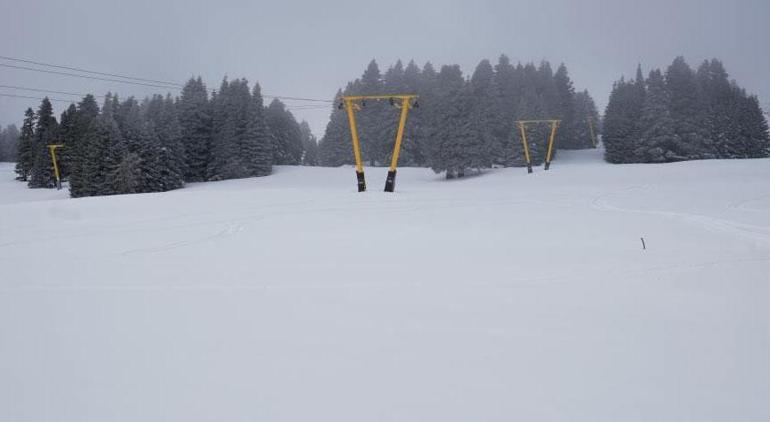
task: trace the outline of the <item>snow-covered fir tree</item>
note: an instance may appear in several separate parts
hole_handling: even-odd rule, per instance
[[[178,117],[181,128],[181,133],[186,161],[186,181],[197,182],[206,180],[206,171],[210,158],[211,128],[211,108],[206,87],[201,78],[198,77],[187,82],[182,90],[178,106]]]
[[[640,138],[634,150],[635,157],[644,162],[656,162],[679,161],[687,158],[680,153],[680,139],[675,130],[675,122],[670,112],[671,104],[669,93],[666,88],[665,81],[660,70],[652,70],[647,81],[647,90],[640,120],[641,127]]]
[[[56,141],[64,147],[57,150],[57,155],[60,174],[62,179],[68,179],[71,172],[72,158],[72,153],[76,146],[78,140],[77,127],[77,108],[74,104],[70,104],[70,106],[61,114],[59,128],[58,141]]]
[[[635,83],[627,83],[622,80],[615,84],[604,118],[604,143],[606,150],[605,158],[610,162],[657,162],[715,158],[746,158],[767,157],[770,153],[767,147],[767,122],[757,100],[729,79],[723,64],[717,59],[705,61],[694,73],[682,57],[677,57],[668,68],[664,77],[659,70],[652,71],[649,78],[643,82],[638,70]]]
[[[308,123],[303,120],[299,126],[303,150],[302,161],[302,165],[307,166],[319,166],[319,146],[316,137],[314,136]]]
[[[319,144],[319,161],[322,166],[335,167],[346,164],[353,164],[354,160],[350,130],[348,126],[348,120],[347,113],[343,106],[340,99],[343,93],[340,89],[335,97],[338,100],[333,104],[330,119],[325,129],[324,135]]]
[[[100,110],[98,105],[93,95],[87,95],[78,103],[71,143],[72,145],[68,154],[70,162],[69,184],[71,196],[75,197],[84,196],[90,188],[87,184],[84,171],[86,164],[86,157],[89,146],[86,142],[86,136],[94,120],[98,117]]]
[[[58,133],[58,124],[56,119],[53,114],[53,109],[51,103],[47,97],[44,98],[38,111],[32,146],[34,159],[29,175],[29,187],[34,188],[50,188],[55,186],[54,172],[50,152],[48,145],[56,144]]]
[[[20,135],[18,128],[12,124],[0,130],[0,162],[16,162],[16,156],[18,147],[18,143]]]
[[[272,149],[273,163],[280,165],[296,165],[301,164],[303,148],[303,142],[301,130],[299,125],[292,114],[279,99],[274,99],[265,110],[265,118],[272,145]]]
[[[23,122],[17,147],[17,162],[15,168],[17,175],[17,179],[21,181],[27,181],[34,162],[34,131],[37,117],[34,111],[29,107],[25,112],[25,117]]]

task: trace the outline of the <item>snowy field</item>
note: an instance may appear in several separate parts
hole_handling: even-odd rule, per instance
[[[279,167],[272,177],[190,185],[182,190],[161,194],[69,199],[66,191],[30,190],[13,180],[12,165],[0,164],[0,420],[9,422],[214,421],[770,421],[770,160],[709,161],[654,165],[611,165],[602,163],[599,150],[561,154],[550,170],[500,169],[462,180],[447,181],[425,169],[400,169],[395,194],[384,194],[385,169],[367,169],[369,192],[357,194],[353,169]]]

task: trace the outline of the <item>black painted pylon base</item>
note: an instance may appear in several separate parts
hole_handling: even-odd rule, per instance
[[[384,190],[386,192],[392,192],[394,191],[395,183],[396,172],[394,169],[393,171],[389,171],[387,175],[386,182]]]
[[[364,174],[363,172],[356,172],[357,178],[358,192],[363,192],[366,190],[366,186]]]
[[[550,166],[550,162],[545,162],[544,169],[544,170],[548,170]]]
[[[532,173],[533,171],[532,167],[530,163],[528,163],[527,166],[528,173]]]

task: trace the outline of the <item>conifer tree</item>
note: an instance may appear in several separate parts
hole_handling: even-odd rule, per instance
[[[222,180],[245,177],[249,175],[245,162],[246,158],[240,155],[240,143],[246,123],[246,111],[249,100],[245,98],[244,91],[248,96],[248,89],[238,80],[228,82],[225,78],[217,95],[212,153],[212,159],[208,166],[208,180]]]
[[[675,130],[674,120],[671,116],[670,109],[671,103],[669,94],[666,88],[665,81],[660,70],[652,70],[647,81],[647,90],[640,120],[641,126],[640,138],[635,150],[635,157],[642,162],[656,162],[679,161],[687,158],[679,154],[680,140]]]
[[[399,166],[420,166],[425,164],[424,143],[425,111],[427,107],[418,107],[411,108],[405,129],[399,161]],[[417,104],[425,104],[425,101],[429,101],[430,94],[428,86],[423,86],[424,82],[420,69],[413,60],[408,63],[403,72],[398,89],[400,94],[418,94]]]
[[[265,119],[272,143],[273,163],[280,165],[297,165],[301,163],[303,149],[301,129],[291,113],[286,109],[284,104],[279,99],[274,99],[265,110]]]
[[[124,157],[110,176],[114,183],[115,192],[125,194],[143,192],[144,177],[141,166],[142,160],[137,152],[130,152]]]
[[[259,85],[255,84],[253,93],[249,92],[247,80],[243,79],[230,82],[224,81],[213,102],[214,110],[212,157],[208,168],[209,180],[218,180],[269,175],[272,170],[272,149],[265,121],[263,102]]]
[[[623,78],[614,85],[605,114],[602,137],[605,148],[605,160],[611,163],[627,163],[640,162],[641,158],[636,155],[641,137],[642,123],[640,118],[647,93],[646,83],[642,75],[641,66],[637,66],[636,79],[626,82]]]
[[[430,135],[429,148],[429,162],[432,169],[438,173],[446,171],[446,178],[463,177],[467,168],[475,168],[477,163],[481,162],[484,156],[483,149],[476,139],[471,118],[473,103],[471,87],[465,81],[458,65],[442,67],[437,79],[437,90],[442,93],[437,104],[441,104],[436,112],[437,116],[433,130]]]
[[[37,117],[32,109],[28,108],[25,112],[25,117],[22,126],[17,151],[17,163],[15,169],[17,176],[17,180],[23,181],[27,181],[34,162],[34,130],[36,123]]]
[[[247,119],[245,145],[243,149],[249,160],[249,176],[266,176],[272,173],[273,154],[266,121],[264,104],[260,85],[256,82],[247,105]]]
[[[471,77],[469,85],[469,91],[471,103],[470,108],[470,123],[474,141],[468,144],[473,144],[480,149],[472,167],[479,168],[489,167],[493,164],[504,164],[503,158],[505,154],[504,150],[507,145],[505,141],[505,126],[501,124],[502,118],[499,90],[495,78],[494,69],[488,60],[482,60],[477,66]]]
[[[88,160],[93,180],[92,185],[96,191],[95,195],[111,195],[121,193],[118,189],[120,182],[117,178],[117,169],[127,154],[127,144],[123,137],[117,120],[120,116],[120,104],[117,94],[110,96],[108,92],[102,110],[100,126],[92,143],[94,155]]]
[[[497,86],[499,91],[500,105],[500,123],[502,138],[501,150],[498,159],[504,166],[512,166],[516,160],[514,153],[517,147],[514,143],[517,139],[518,130],[515,124],[519,114],[517,109],[521,96],[522,88],[521,77],[524,69],[520,67],[518,69],[511,64],[509,58],[505,55],[501,55],[495,67],[495,77]]]
[[[159,119],[163,112],[163,96],[156,95],[151,99],[143,102],[141,107],[132,96],[121,104],[115,119],[119,129],[122,142],[126,153],[120,157],[119,164],[111,176],[115,178],[114,184],[114,193],[120,194],[146,192],[159,192],[165,190],[162,175],[165,169],[161,159],[161,147],[155,125],[150,121],[150,117]]]
[[[149,132],[156,137],[158,169],[160,191],[164,191],[176,189],[183,187],[187,163],[184,146],[182,142],[182,127],[179,120],[174,100],[168,95],[164,98],[157,94],[150,102],[146,116],[149,126]]]
[[[207,166],[207,180],[224,180],[231,177],[227,170],[228,163],[235,154],[235,134],[236,128],[230,116],[233,112],[233,108],[230,98],[230,82],[224,78],[218,91],[213,93],[211,102],[212,120],[212,131],[210,155],[210,159]]]
[[[542,119],[550,119],[558,116],[561,111],[559,94],[554,73],[548,61],[542,61],[539,65],[534,80],[534,85],[540,101],[544,107]]]
[[[382,166],[388,166],[391,162],[400,113],[400,109],[395,106],[391,106],[390,102],[379,101],[364,110],[366,118],[371,118],[374,125],[375,135],[380,136],[379,143],[380,150],[375,161]],[[405,70],[401,60],[397,60],[396,64],[392,66],[383,74],[381,83],[382,87],[380,94],[407,94],[405,83]],[[411,143],[409,129],[410,125],[406,124],[400,153],[404,152],[404,143]],[[406,156],[400,154],[400,161],[402,165],[411,159],[408,152]],[[414,117],[414,113],[410,113],[410,120]],[[393,105],[400,104],[397,100]]]
[[[631,137],[635,131],[636,123],[636,117],[629,113],[633,86],[622,78],[613,85],[613,86],[605,112],[603,128],[603,142],[605,149],[605,160],[611,163],[629,163],[634,161],[633,154],[633,146],[634,142]]]
[[[361,101],[362,109],[356,113],[363,160],[368,162],[372,167],[380,164],[385,164],[392,149],[396,124],[393,110],[387,102],[377,101]],[[360,79],[354,83],[350,95],[374,95],[384,93],[385,87],[377,62],[372,60]]]
[[[713,148],[706,124],[706,115],[694,72],[685,61],[683,57],[678,56],[668,68],[665,75],[666,87],[670,97],[670,114],[675,124],[674,129],[679,139],[679,144],[676,148],[676,155],[690,159],[699,158],[708,158],[713,157]]]
[[[728,79],[728,74],[720,60],[705,61],[699,68],[696,76],[702,95],[704,107],[706,111],[705,125],[708,129],[709,135],[708,139],[713,145],[713,158],[739,158],[732,153],[731,140],[735,138],[736,126],[734,120],[738,104],[736,92]]]
[[[569,149],[581,149],[593,147],[589,139],[583,138],[578,136],[579,129],[578,128],[589,116],[580,116],[576,114],[576,97],[573,84],[568,74],[566,66],[562,63],[559,67],[554,75],[554,82],[557,94],[555,118],[561,120],[558,130],[556,141],[558,148]]]
[[[0,161],[11,162],[16,162],[17,158],[16,156],[18,147],[18,143],[20,135],[19,131],[15,125],[11,124],[1,131],[0,136]]]
[[[72,103],[61,115],[59,127],[59,132],[58,143],[64,146],[57,150],[57,155],[59,168],[62,179],[66,179],[70,176],[72,161],[72,151],[76,148],[77,136],[77,107]]]
[[[32,188],[50,188],[55,186],[54,172],[48,145],[54,144],[57,140],[58,123],[53,115],[53,110],[51,104],[47,97],[43,99],[37,115],[37,119],[34,136],[33,147],[34,160],[30,174],[28,186]]]
[[[316,166],[320,165],[319,160],[319,151],[318,143],[310,128],[309,124],[303,120],[300,124],[300,131],[304,153],[302,157],[302,165],[307,166]]]
[[[212,118],[207,89],[199,76],[197,79],[190,79],[182,90],[179,106],[179,122],[181,126],[182,136],[186,160],[187,171],[185,177],[187,181],[196,182],[205,180],[207,167],[210,159],[210,151]]]
[[[756,96],[749,96],[743,99],[740,115],[740,130],[741,136],[745,141],[745,147],[743,153],[746,158],[764,158],[770,156],[770,133],[768,129],[768,124],[763,111]]]
[[[87,184],[84,171],[86,164],[87,149],[92,146],[86,143],[86,136],[91,128],[92,123],[99,116],[99,107],[93,95],[86,95],[78,105],[71,137],[72,146],[69,150],[70,169],[69,170],[69,178],[70,196],[75,197],[85,196],[93,190]]]
[[[71,183],[71,196],[76,197],[102,195],[109,195],[119,193],[123,180],[119,179],[118,169],[127,154],[127,149],[115,118],[116,105],[111,94],[107,94],[101,114],[92,120],[85,135],[78,155],[82,162],[80,173],[75,184]]]
[[[576,118],[574,136],[576,144],[582,148],[593,147],[593,141],[598,142],[600,134],[600,118],[595,104],[593,99],[590,95],[587,90],[575,94],[575,112]]]
[[[550,65],[543,61],[538,68],[532,62],[516,69],[520,74],[516,111],[515,120],[537,120],[550,119],[554,116],[551,110],[555,108],[556,93],[555,86],[552,80],[553,76]],[[538,165],[544,160],[548,128],[544,125],[532,125],[527,127],[527,135],[529,154],[533,165]],[[525,154],[518,125],[515,129],[515,140],[513,144],[513,151],[514,157],[513,166],[526,166]]]
[[[333,106],[330,119],[326,127],[323,137],[319,143],[319,161],[321,165],[329,167],[336,167],[341,165],[354,163],[351,135],[349,130],[347,113],[342,104],[340,99],[344,93],[339,89],[335,98],[338,101]]]
[[[631,136],[634,141],[639,141],[643,130],[641,119],[644,105],[646,101],[647,91],[647,84],[641,70],[641,65],[638,65],[634,82],[631,87],[630,96],[630,100],[628,112],[630,117],[633,118],[633,131]],[[631,158],[632,160],[636,160],[635,158]]]
[[[396,64],[388,69],[382,77],[383,91],[382,93],[393,94],[404,94],[406,89],[405,82],[405,70],[401,60],[397,60]]]

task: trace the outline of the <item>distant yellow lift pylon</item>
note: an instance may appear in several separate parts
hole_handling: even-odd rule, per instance
[[[589,127],[591,139],[593,147],[593,148],[597,148],[598,143],[594,127],[594,123],[593,119],[591,116],[587,117],[587,122]]]
[[[57,189],[61,189],[61,182],[60,173],[58,165],[58,161],[56,155],[56,149],[64,147],[64,145],[58,144],[52,144],[47,146],[49,150],[53,166],[54,173],[56,185]]]
[[[344,106],[347,112],[356,164],[356,170],[358,185],[358,192],[362,192],[366,190],[363,163],[361,152],[355,115],[355,111],[360,110],[359,101],[363,103],[367,100],[389,100],[392,106],[401,109],[398,129],[390,165],[387,177],[384,191],[389,192],[394,192],[395,182],[396,170],[407,117],[410,109],[417,106],[416,100],[419,96],[412,94],[404,95],[375,95],[353,96],[345,96],[341,97],[342,102],[340,106]],[[396,100],[400,101],[399,105]]]
[[[549,170],[556,132],[561,120],[520,120],[515,122],[519,128],[521,136],[528,172],[529,173],[533,173],[528,143],[526,133],[526,125],[546,123],[550,124],[550,134],[548,142],[547,152],[545,161],[544,170]]]

